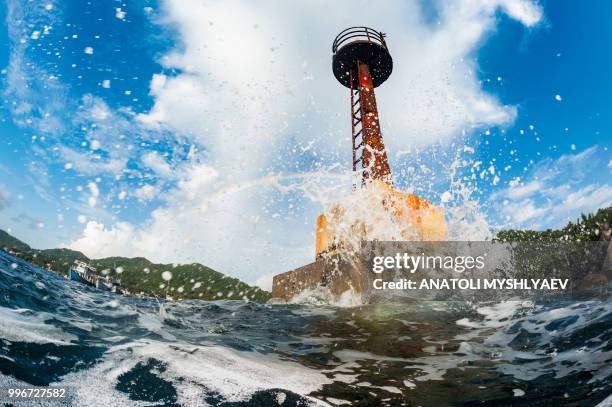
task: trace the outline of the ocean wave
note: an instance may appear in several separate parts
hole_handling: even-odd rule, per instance
[[[83,406],[115,405],[119,406],[280,405],[391,405],[395,404],[448,405],[471,405],[476,400],[485,405],[537,404],[543,400],[570,405],[606,405],[612,392],[612,304],[609,300],[542,303],[515,301],[486,304],[420,301],[397,304],[363,305],[346,300],[340,307],[306,298],[298,304],[269,305],[242,301],[171,301],[123,296],[102,291],[67,280],[51,272],[37,268],[0,251],[0,386],[56,385],[69,386],[71,396],[66,405]]]

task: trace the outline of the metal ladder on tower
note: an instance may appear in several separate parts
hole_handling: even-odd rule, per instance
[[[363,139],[363,132],[360,96],[359,84],[354,88],[353,81],[353,74],[352,69],[349,73],[351,107],[352,148],[352,164],[353,172],[357,172],[357,165],[362,162],[363,154],[363,148],[364,144]]]

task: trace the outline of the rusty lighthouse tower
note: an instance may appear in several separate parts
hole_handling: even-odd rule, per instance
[[[351,136],[352,144],[352,170],[361,179],[356,184],[351,197],[328,207],[317,217],[315,235],[315,261],[299,268],[277,275],[273,278],[272,299],[280,301],[288,301],[304,291],[325,289],[333,299],[341,298],[345,293],[356,294],[367,299],[369,270],[355,251],[362,242],[376,240],[443,240],[446,236],[446,228],[443,211],[425,200],[409,193],[395,189],[382,135],[375,93],[375,89],[388,79],[393,69],[393,61],[387,46],[384,34],[367,27],[351,27],[341,32],[332,43],[332,67],[335,78],[350,91]]]
[[[334,40],[332,47],[333,54],[332,67],[334,75],[339,82],[350,90],[350,94],[352,141],[352,159],[353,171],[360,171],[363,182],[373,179],[381,180],[391,184],[391,172],[388,162],[382,136],[375,94],[375,89],[388,79],[393,69],[393,61],[386,44],[384,34],[367,27],[351,27],[341,32]]]

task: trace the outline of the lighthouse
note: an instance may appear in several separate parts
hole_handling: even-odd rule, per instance
[[[415,195],[398,190],[394,185],[381,128],[375,90],[389,78],[393,70],[393,62],[386,40],[386,35],[369,27],[351,27],[341,32],[334,40],[332,46],[332,71],[339,83],[349,90],[351,145],[352,169],[354,177],[353,194],[347,201],[328,208],[316,220],[315,262],[274,277],[272,295],[274,299],[287,300],[305,290],[319,288],[327,289],[332,296],[340,296],[347,291],[359,293],[368,288],[364,286],[364,275],[367,271],[356,254],[360,242],[372,240],[445,240],[447,235],[443,211],[429,202]],[[394,235],[385,234],[389,230],[394,230]]]

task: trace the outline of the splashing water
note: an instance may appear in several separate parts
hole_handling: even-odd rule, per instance
[[[422,196],[436,198],[431,200],[433,205],[442,209],[447,227],[447,240],[489,240],[492,236],[490,227],[481,209],[480,202],[474,197],[480,193],[478,182],[486,177],[476,177],[475,173],[481,164],[473,159],[470,154],[474,150],[469,148],[458,149],[454,146],[442,152],[430,148],[425,152],[411,153],[417,156],[418,169],[411,167],[406,171],[401,171],[397,178],[401,186],[390,189],[377,187],[351,187],[361,183],[359,174],[350,172],[338,172],[338,164],[333,165],[326,169],[315,172],[266,177],[224,189],[210,197],[205,207],[212,201],[222,196],[255,187],[268,186],[274,188],[284,194],[299,192],[312,203],[322,208],[322,213],[335,220],[337,239],[343,242],[343,246],[348,253],[355,252],[366,235],[368,240],[391,241],[413,240],[418,238],[415,225],[398,222],[395,212],[398,208],[407,213],[411,211],[404,202],[399,202],[393,193],[417,193]],[[435,171],[437,183],[442,181],[442,185],[437,185],[430,179]],[[382,204],[390,200],[395,200],[393,206]],[[435,192],[441,189],[446,190],[441,195]],[[366,229],[365,233],[360,233],[359,228]]]

